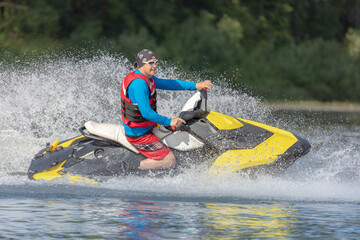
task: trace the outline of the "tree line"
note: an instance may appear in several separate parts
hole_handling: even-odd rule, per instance
[[[186,71],[199,71],[210,77],[221,76],[236,87],[247,86],[255,93],[273,99],[315,99],[323,101],[360,101],[360,0],[257,0],[159,0],[155,1],[119,0],[5,0],[0,3],[0,48],[20,54],[29,51],[36,51],[40,53],[50,48],[65,49],[86,42],[123,55],[130,59],[142,48],[149,48],[156,52],[158,56],[172,62]]]

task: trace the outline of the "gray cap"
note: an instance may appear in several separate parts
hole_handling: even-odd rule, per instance
[[[151,51],[147,49],[143,49],[137,54],[136,61],[134,64],[135,69],[136,68],[139,68],[146,64],[143,62],[146,62],[152,59],[157,59],[156,54]]]

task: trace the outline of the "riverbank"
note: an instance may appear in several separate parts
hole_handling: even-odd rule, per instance
[[[360,113],[360,103],[338,102],[331,102],[327,103],[316,101],[307,101],[291,102],[286,101],[284,102],[273,102],[263,103],[264,106],[269,107],[272,109],[277,110],[292,110],[315,111],[322,111],[343,112],[356,112]]]

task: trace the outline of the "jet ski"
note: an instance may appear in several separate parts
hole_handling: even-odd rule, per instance
[[[110,124],[88,121],[79,129],[80,135],[61,142],[57,140],[52,145],[48,144],[35,155],[31,162],[28,172],[29,179],[40,180],[50,180],[66,177],[72,182],[82,182],[93,183],[116,176],[122,176],[130,174],[139,175],[144,175],[160,173],[164,174],[175,174],[195,165],[208,169],[212,175],[221,175],[230,173],[261,174],[277,174],[288,168],[298,159],[308,153],[311,147],[308,141],[290,132],[260,123],[240,118],[236,118],[217,112],[207,110],[207,90],[202,90],[195,93],[184,105],[179,116],[187,122],[177,129],[161,126],[155,127],[153,131],[174,153],[176,157],[176,166],[168,170],[161,170],[145,171],[131,168],[138,165],[139,161],[145,159],[130,142],[126,139],[123,124]]]

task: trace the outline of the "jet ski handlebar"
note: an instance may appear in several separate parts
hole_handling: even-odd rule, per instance
[[[168,130],[169,130],[173,132],[180,131],[178,130],[182,131],[186,131],[190,128],[185,124],[181,124],[181,125],[177,127],[171,126],[163,126]]]
[[[200,109],[202,109],[202,110],[207,112],[207,100],[208,98],[207,91],[206,89],[202,89],[200,90],[201,100]]]
[[[193,119],[198,119],[203,117],[207,112],[207,93],[206,89],[202,89],[198,92],[200,92],[200,94],[196,93],[192,98],[191,97],[185,105],[192,105],[191,109],[187,110],[182,110],[178,116],[187,122]],[[176,128],[169,126],[165,126],[166,129],[173,131],[184,130],[188,128],[185,123],[180,125],[180,126]]]

